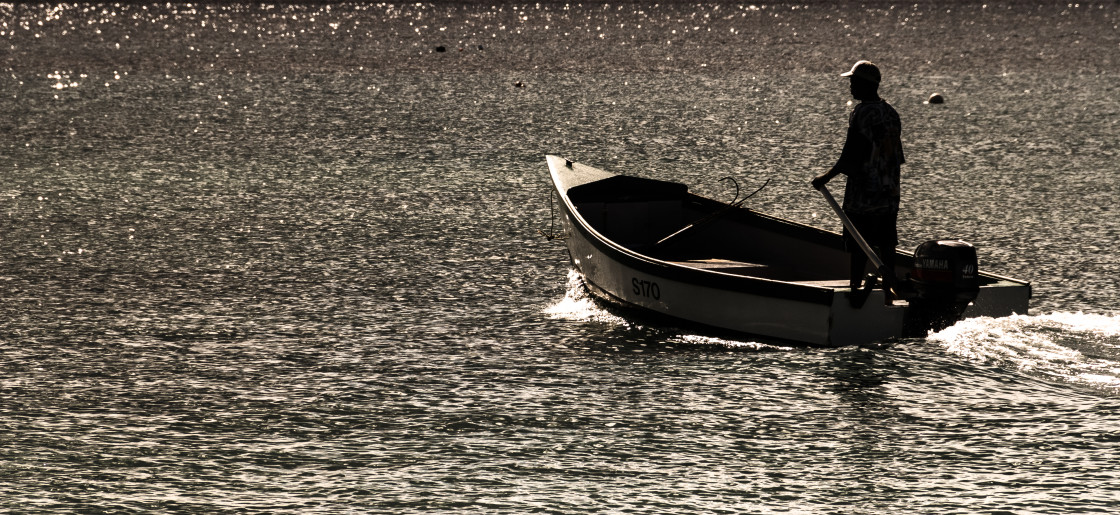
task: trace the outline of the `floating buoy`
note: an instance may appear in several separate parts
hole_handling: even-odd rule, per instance
[[[514,83],[514,87],[518,88],[522,88],[526,86],[525,85],[522,81],[518,81]]]
[[[944,99],[942,95],[938,93],[931,94],[926,103],[931,104],[940,104],[944,103]]]

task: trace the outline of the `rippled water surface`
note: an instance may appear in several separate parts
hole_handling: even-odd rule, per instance
[[[1120,503],[1120,313],[1116,166],[1120,117],[1120,13],[1115,4],[951,3],[790,4],[466,3],[288,5],[0,5],[0,310],[0,507],[11,512],[132,511],[683,513],[1106,513]],[[726,175],[750,190],[771,179],[750,207],[832,229],[840,227],[806,182],[838,156],[850,104],[840,73],[861,57],[878,61],[885,75],[882,93],[902,114],[907,155],[901,228],[903,246],[954,236],[976,243],[984,268],[1033,282],[1031,312],[1000,319],[972,319],[927,337],[858,348],[819,349],[717,339],[609,312],[587,297],[560,242],[545,239],[552,223],[544,154],[558,154],[610,170],[686,182],[703,195],[731,199]],[[934,91],[946,96],[942,106],[923,103]]]

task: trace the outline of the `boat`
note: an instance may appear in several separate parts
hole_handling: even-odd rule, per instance
[[[959,240],[947,239],[924,242],[915,252],[897,251],[893,273],[881,269],[877,287],[849,287],[849,258],[841,234],[748,209],[739,201],[725,203],[691,193],[686,184],[612,173],[550,154],[547,159],[559,211],[560,228],[557,237],[565,240],[571,263],[592,295],[612,306],[630,310],[663,326],[696,328],[705,333],[832,347],[864,344],[911,337],[922,337],[969,317],[999,317],[1028,313],[1031,283],[979,270],[974,246]],[[876,261],[874,257],[867,273],[874,274]]]

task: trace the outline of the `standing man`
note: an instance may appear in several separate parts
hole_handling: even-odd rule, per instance
[[[842,77],[849,77],[851,94],[858,101],[850,116],[846,139],[840,158],[829,171],[812,180],[813,187],[819,189],[839,173],[847,175],[843,206],[843,210],[870,246],[874,248],[888,270],[893,272],[895,263],[895,249],[898,243],[896,224],[900,201],[900,166],[905,162],[901,141],[901,121],[895,109],[878,96],[881,75],[877,65],[861,59]],[[845,227],[844,232],[845,246],[850,255],[850,285],[853,291],[860,288],[867,259]],[[886,291],[890,284],[883,284]]]

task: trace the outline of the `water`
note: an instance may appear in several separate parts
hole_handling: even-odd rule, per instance
[[[292,6],[118,5],[0,5],[0,208],[0,507],[13,512],[100,511],[826,513],[1103,513],[1120,502],[1116,457],[1120,441],[1120,315],[1117,311],[1116,143],[1120,113],[1117,9],[1114,4],[947,3],[949,4],[546,4],[381,4]],[[1001,319],[973,319],[927,337],[859,348],[815,349],[716,339],[610,313],[589,299],[570,270],[562,243],[545,239],[551,216],[544,154],[555,153],[607,169],[687,182],[700,194],[731,199],[726,175],[750,189],[772,180],[750,207],[815,225],[840,228],[806,182],[836,159],[850,105],[839,74],[859,58],[872,58],[885,69],[884,95],[901,112],[908,159],[900,230],[904,247],[939,237],[960,237],[977,244],[983,267],[1033,282],[1032,312]],[[922,103],[934,91],[946,96],[944,106]]]

